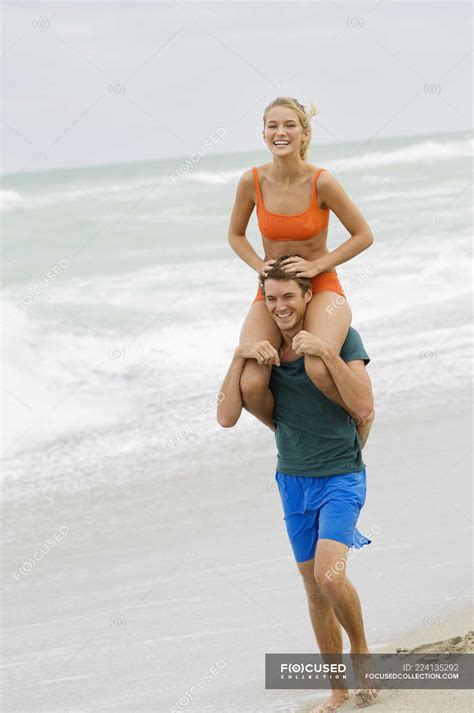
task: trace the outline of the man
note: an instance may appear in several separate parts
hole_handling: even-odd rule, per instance
[[[260,413],[252,412],[274,431],[278,450],[276,478],[281,498],[288,535],[307,595],[311,621],[321,653],[342,653],[342,625],[349,636],[352,653],[369,654],[358,594],[346,576],[346,556],[350,547],[360,548],[372,542],[357,530],[356,523],[366,495],[366,474],[361,451],[373,419],[373,403],[371,383],[365,367],[369,359],[358,333],[351,327],[339,356],[329,344],[302,329],[306,307],[312,296],[310,279],[292,277],[281,268],[284,255],[261,280],[266,306],[282,332],[282,345],[279,353],[268,341],[241,345],[236,350],[220,391],[225,395],[218,405],[217,418],[220,426],[229,427],[236,425],[244,405],[240,388],[240,378],[247,359],[254,359],[265,368],[271,368],[268,399],[263,400]],[[324,395],[313,383],[304,370],[304,354],[318,356],[323,360],[351,414]],[[347,689],[334,689],[330,697],[311,713],[331,713],[349,698]],[[376,689],[361,689],[355,692],[357,706],[371,705],[377,694]],[[356,420],[362,437],[357,433]]]

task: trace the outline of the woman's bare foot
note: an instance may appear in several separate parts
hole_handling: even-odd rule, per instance
[[[366,707],[370,705],[375,702],[376,697],[378,693],[378,689],[359,689],[355,691],[355,701],[358,708]]]
[[[338,709],[343,703],[349,699],[349,692],[346,690],[337,690],[332,692],[331,696],[320,704],[320,705],[310,711],[309,713],[332,713]]]

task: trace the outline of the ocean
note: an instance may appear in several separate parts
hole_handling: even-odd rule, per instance
[[[5,710],[129,713],[293,713],[323,693],[264,690],[264,653],[315,651],[303,589],[290,551],[274,479],[275,451],[272,433],[245,413],[235,429],[221,429],[214,419],[219,390],[242,323],[256,291],[256,275],[232,251],[225,239],[237,181],[244,170],[269,160],[265,153],[205,155],[192,165],[189,159],[55,170],[2,176],[4,259],[2,298],[4,424],[3,428],[4,654]],[[437,640],[438,626],[470,597],[471,478],[467,461],[472,449],[470,399],[472,216],[472,133],[461,132],[312,147],[310,161],[331,171],[367,218],[375,237],[371,249],[337,269],[371,362],[368,368],[374,387],[376,422],[363,455],[368,471],[368,497],[357,528],[379,535],[350,562],[350,577],[360,593],[369,645],[374,651],[403,643],[402,628],[423,627],[424,640]],[[334,248],[347,237],[345,228],[331,214],[328,247]],[[253,213],[247,236],[259,251],[259,234]]]
[[[71,443],[77,458],[99,465],[104,453],[124,453],[160,449],[171,471],[178,450],[207,441],[218,428],[213,418],[216,395],[256,288],[256,274],[235,256],[225,239],[237,181],[245,169],[268,161],[264,153],[234,155],[205,155],[193,164],[189,159],[55,170],[2,177],[2,210],[4,242],[3,309],[5,406],[4,451],[8,466],[7,491],[69,486]],[[359,329],[372,360],[370,368],[379,412],[397,406],[413,389],[426,404],[436,397],[441,383],[445,392],[461,392],[468,364],[470,325],[472,135],[466,132],[313,147],[309,160],[333,173],[366,217],[375,236],[372,248],[337,269],[353,309],[353,326]],[[346,239],[348,233],[332,213],[329,232],[330,250]],[[56,483],[46,460],[52,448],[66,471]],[[259,251],[259,235],[254,212],[247,235]]]

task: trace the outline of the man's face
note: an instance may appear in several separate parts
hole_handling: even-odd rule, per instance
[[[290,330],[303,321],[307,304],[312,296],[311,288],[303,295],[300,287],[296,281],[292,280],[279,280],[267,279],[265,282],[265,303],[271,315],[279,327],[281,331]]]

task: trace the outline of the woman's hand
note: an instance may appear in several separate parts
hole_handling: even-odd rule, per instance
[[[263,263],[259,271],[259,275],[263,276],[261,277],[266,277],[267,272],[269,272],[273,266],[276,260],[274,259],[272,260],[268,260],[264,262]]]
[[[254,343],[245,343],[241,345],[235,350],[234,355],[237,357],[251,358],[256,360],[258,364],[265,365],[273,365],[280,366],[279,353],[270,342],[265,340]]]
[[[288,258],[281,263],[284,271],[289,274],[296,273],[296,277],[304,277],[311,278],[317,275],[322,271],[316,262],[308,261],[300,257],[295,256]]]

